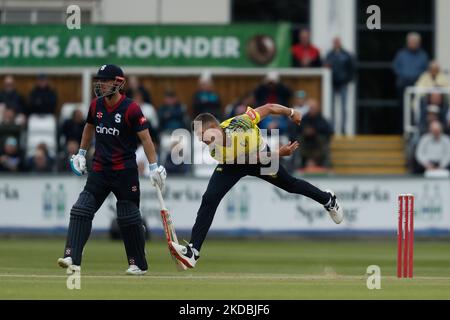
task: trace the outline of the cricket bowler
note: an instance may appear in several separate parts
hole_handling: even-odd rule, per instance
[[[75,271],[80,271],[83,249],[91,233],[92,221],[95,214],[109,194],[113,192],[116,198],[117,220],[123,240],[127,257],[128,268],[125,274],[134,275],[140,275],[145,274],[148,268],[145,252],[144,226],[139,208],[140,202],[140,193],[138,173],[135,153],[137,147],[138,137],[142,144],[149,163],[151,183],[163,190],[165,185],[166,171],[164,167],[157,164],[155,148],[149,133],[149,125],[141,110],[140,106],[122,93],[125,82],[124,74],[120,67],[111,64],[107,64],[100,67],[94,79],[94,90],[96,97],[91,103],[81,140],[79,152],[71,158],[70,163],[72,170],[76,175],[80,176],[86,173],[86,153],[95,135],[95,151],[92,168],[88,175],[86,184],[78,199],[73,206],[70,213],[70,220],[64,254],[64,258],[58,258],[58,265],[64,268],[70,268]]]
[[[270,161],[291,155],[300,145],[297,141],[281,146],[278,151],[272,152],[263,140],[260,130],[257,125],[263,119],[269,115],[280,115],[287,116],[298,125],[301,121],[301,114],[293,109],[277,104],[267,104],[254,109],[249,106],[244,114],[231,118],[221,123],[211,114],[205,113],[198,115],[194,121],[194,132],[200,141],[208,145],[211,156],[219,162],[212,175],[202,199],[195,223],[192,230],[190,243],[184,246],[171,241],[170,248],[174,256],[189,268],[194,268],[200,256],[200,250],[212,223],[217,208],[221,200],[232,187],[242,178],[246,176],[254,176],[264,180],[288,192],[303,195],[314,200],[323,205],[334,222],[339,225],[343,220],[343,214],[342,209],[339,205],[335,194],[331,191],[323,191],[303,180],[295,178],[289,174],[283,166],[279,165],[277,171],[264,174],[262,169],[270,168],[270,163],[263,164],[261,152],[265,150],[265,154],[270,154]],[[251,154],[256,154],[256,162],[228,161],[243,157],[249,159]]]

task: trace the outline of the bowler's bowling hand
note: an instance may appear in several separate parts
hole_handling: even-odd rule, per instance
[[[280,157],[288,156],[292,155],[299,146],[300,145],[298,141],[294,141],[294,142],[289,141],[289,143],[280,147],[278,152]]]

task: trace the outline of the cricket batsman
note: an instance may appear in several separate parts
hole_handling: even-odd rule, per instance
[[[331,191],[323,191],[303,180],[295,178],[289,174],[283,166],[277,166],[278,171],[270,172],[271,168],[270,163],[282,157],[291,155],[300,145],[297,141],[281,146],[276,152],[272,152],[263,140],[260,130],[257,125],[263,119],[269,115],[280,115],[287,116],[298,125],[301,121],[301,114],[293,109],[277,104],[267,104],[254,109],[248,107],[244,114],[231,118],[221,123],[211,114],[205,113],[198,115],[193,123],[195,135],[209,147],[211,156],[219,162],[210,179],[206,191],[203,195],[201,204],[192,230],[190,243],[185,246],[172,242],[169,246],[174,256],[188,268],[194,268],[200,256],[200,250],[212,223],[217,208],[221,200],[232,187],[242,178],[246,176],[254,176],[264,180],[288,192],[303,195],[312,199],[323,205],[328,212],[333,221],[337,224],[341,223],[343,219],[342,209],[339,205],[335,194]],[[241,158],[250,159],[251,154],[256,155],[256,161],[252,162],[234,161],[229,160]],[[263,151],[270,156],[269,163],[263,164]],[[263,169],[269,169],[269,174],[265,173]]]
[[[78,154],[72,156],[70,163],[72,170],[76,175],[80,176],[86,173],[86,153],[95,135],[95,151],[92,168],[88,175],[86,184],[78,199],[73,206],[70,213],[70,220],[64,253],[64,257],[58,259],[58,265],[64,268],[70,268],[75,271],[80,270],[83,249],[90,235],[94,215],[111,191],[116,196],[117,220],[123,240],[129,267],[125,273],[131,275],[140,275],[145,274],[148,268],[145,252],[144,226],[139,208],[140,202],[140,194],[138,172],[135,154],[137,146],[137,138],[142,142],[149,163],[151,183],[163,190],[165,185],[166,171],[164,167],[157,164],[155,148],[149,133],[149,125],[147,120],[143,115],[139,105],[121,93],[125,83],[124,74],[120,67],[111,64],[107,64],[100,67],[94,79],[94,90],[96,97],[91,103],[83,133]]]

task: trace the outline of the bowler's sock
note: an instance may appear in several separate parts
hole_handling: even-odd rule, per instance
[[[333,199],[330,193],[330,198],[328,202],[325,204],[324,205],[325,207],[329,207],[331,204]]]
[[[194,248],[192,243],[190,243],[189,246],[191,249],[195,257],[197,258],[201,255],[199,255],[199,251],[195,248]]]

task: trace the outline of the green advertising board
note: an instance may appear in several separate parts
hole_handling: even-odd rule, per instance
[[[68,30],[65,25],[38,25],[30,26],[0,25],[0,67],[61,67],[96,66],[106,63],[112,63],[125,66],[166,67],[290,67],[290,24],[232,24],[227,25],[84,25],[78,30]]]

